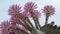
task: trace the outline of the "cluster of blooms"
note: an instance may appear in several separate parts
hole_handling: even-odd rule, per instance
[[[19,5],[12,5],[9,9],[8,11],[10,16],[11,16],[10,21],[6,21],[2,22],[0,26],[1,32],[1,34],[34,34],[32,33],[37,34],[38,34],[37,29],[38,30],[40,30],[40,25],[38,20],[39,20],[40,15],[41,16],[40,10],[39,12],[36,8],[38,7],[36,7],[37,5],[35,3],[31,2],[27,2],[24,7],[23,13],[21,10],[21,6]],[[49,16],[54,14],[55,10],[53,6],[48,5],[44,7],[43,12],[46,16]],[[33,22],[30,22],[29,18],[33,18],[34,21],[36,26],[37,30],[35,29],[35,28],[32,23]],[[45,18],[47,19],[49,18]],[[47,21],[48,20],[46,20],[46,21]]]

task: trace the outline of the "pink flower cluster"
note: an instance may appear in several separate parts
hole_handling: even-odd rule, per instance
[[[30,31],[23,26],[21,27],[16,26],[19,24],[17,23],[21,23],[20,21],[22,16],[22,18],[29,17],[34,17],[30,15],[33,15],[29,12],[32,11],[34,15],[34,16],[39,18],[41,15],[40,11],[36,10],[37,6],[36,8],[37,5],[35,3],[31,2],[27,2],[24,7],[24,11],[22,13],[21,10],[21,6],[19,5],[12,5],[9,9],[9,11],[8,9],[9,14],[11,17],[10,21],[6,21],[2,22],[1,26],[0,24],[1,28],[0,26],[1,32],[3,34],[10,34],[11,31],[12,33],[12,29],[14,33],[17,34],[18,34],[18,30],[15,30],[18,28],[27,32]],[[53,15],[55,12],[55,10],[53,6],[48,5],[44,7],[43,12],[46,16],[46,14]],[[18,25],[22,25],[20,24]],[[21,16],[21,17],[20,18],[20,16]]]

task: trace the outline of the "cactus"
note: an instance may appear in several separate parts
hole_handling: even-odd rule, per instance
[[[55,9],[52,5],[48,5],[44,6],[44,9],[43,7],[42,11],[44,14],[46,18],[45,19],[45,23],[42,27],[40,24],[39,19],[40,18],[42,13],[39,13],[41,12],[37,10],[37,4],[34,3],[36,2],[27,2],[24,6],[24,10],[22,12],[21,6],[16,4],[15,4],[11,6],[10,7],[8,11],[8,15],[12,16],[11,17],[9,21],[8,20],[1,22],[0,27],[1,31],[0,29],[1,34],[59,34],[60,32],[60,25],[58,28],[57,25],[54,25],[55,22],[53,20],[49,25],[48,21],[50,16],[55,14]],[[31,18],[32,18],[34,22],[35,26],[33,25],[30,19]]]

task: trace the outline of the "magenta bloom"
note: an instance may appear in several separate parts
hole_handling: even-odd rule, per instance
[[[37,18],[41,17],[41,15],[40,11],[36,10],[33,11],[33,12],[34,17],[39,17]],[[32,17],[33,17],[33,16],[31,16],[31,14],[28,16]]]
[[[18,15],[20,13],[21,9],[20,5],[13,5],[9,8],[8,12],[9,10],[9,15],[13,16],[14,15]]]
[[[16,16],[12,16],[10,20],[11,24],[13,27],[14,28],[18,27],[15,25],[18,23],[20,23],[20,21],[18,17]]]
[[[29,13],[24,11],[25,12],[23,12],[20,14],[23,18],[28,17],[31,15]]]
[[[15,23],[17,23],[19,21],[19,17],[17,16],[12,16],[10,20],[10,22]]]
[[[35,3],[31,2],[27,2],[25,5],[24,10],[28,12],[31,10],[35,10],[37,8]]]
[[[16,34],[17,32],[16,33],[17,29],[16,31],[17,26],[14,24],[9,23],[11,22],[6,21],[2,22],[2,24],[0,26],[1,31],[0,29],[1,33],[2,34],[10,34],[11,32]]]
[[[35,17],[41,17],[41,15],[40,11],[36,10],[35,9],[33,13]]]
[[[44,7],[43,12],[44,13],[49,15],[49,16],[54,14],[55,12],[55,8],[52,6],[48,5]]]
[[[8,30],[10,26],[10,22],[7,21],[5,21],[3,22],[2,23],[0,26],[1,32],[3,34],[9,34],[9,31]]]

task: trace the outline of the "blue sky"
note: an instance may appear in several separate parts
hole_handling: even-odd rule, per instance
[[[8,14],[8,10],[11,5],[15,4],[19,4],[23,7],[25,3],[29,2],[30,1],[35,2],[36,3],[38,8],[36,8],[40,11],[42,11],[41,8],[42,10],[44,6],[47,5],[53,5],[54,6],[56,11],[53,17],[52,15],[49,19],[49,24],[51,21],[55,21],[55,25],[56,23],[59,27],[60,23],[59,24],[60,20],[60,14],[59,16],[60,12],[60,3],[59,5],[60,1],[60,0],[0,0],[0,22],[4,21],[5,20],[9,20],[10,18],[10,16]],[[42,13],[42,15],[39,21],[40,21],[40,24],[43,25],[45,21],[45,17]]]

